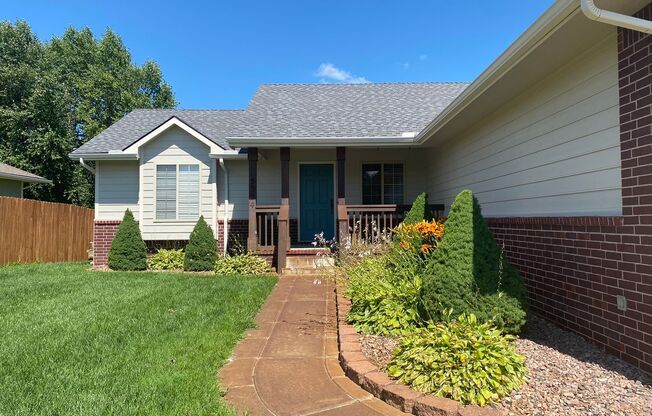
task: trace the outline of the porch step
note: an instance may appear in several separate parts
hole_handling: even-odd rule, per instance
[[[300,254],[288,253],[286,260],[286,266],[282,270],[282,275],[304,275],[317,276],[326,274],[333,265],[333,259],[322,255],[318,255],[314,253],[308,254]]]
[[[283,268],[281,275],[284,276],[323,276],[328,274],[329,270],[324,268],[317,268],[313,269],[307,268],[298,268],[300,269],[292,268]]]
[[[331,266],[333,265],[333,258],[317,255],[307,255],[303,254],[301,255],[288,255],[286,258],[286,268],[291,269],[314,269]]]

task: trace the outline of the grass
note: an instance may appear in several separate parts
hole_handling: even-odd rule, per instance
[[[164,273],[90,272],[86,264],[41,264],[0,267],[0,415],[233,415],[221,397],[216,378],[217,372],[245,330],[251,326],[256,313],[276,282],[274,277],[203,276]]]

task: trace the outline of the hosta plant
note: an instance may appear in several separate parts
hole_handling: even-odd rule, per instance
[[[522,385],[526,380],[526,369],[524,364],[525,358],[518,354],[512,336],[503,334],[489,322],[480,323],[473,314],[461,315],[458,319],[440,323],[421,328],[404,338],[401,345],[393,353],[394,357],[388,366],[388,374],[400,382],[411,386],[418,391],[456,400],[464,404],[474,404],[482,406],[497,401]]]
[[[271,269],[267,261],[263,258],[250,253],[245,253],[232,256],[218,257],[215,263],[215,273],[219,275],[260,275],[270,273]]]
[[[148,269],[161,271],[174,270],[183,270],[184,266],[184,252],[180,249],[159,249],[154,255],[150,256],[147,260]]]
[[[407,252],[393,252],[380,256],[368,256],[346,269],[347,278],[345,296],[351,300],[352,305],[347,319],[357,330],[366,333],[380,335],[400,335],[412,332],[421,322],[418,313],[418,295],[421,285],[419,270],[422,266],[422,259]]]

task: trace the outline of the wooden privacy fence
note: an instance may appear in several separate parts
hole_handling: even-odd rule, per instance
[[[0,264],[15,263],[79,261],[83,261],[88,259],[87,251],[90,247],[93,235],[94,210],[67,204],[55,203],[24,199],[5,197],[0,197]]]

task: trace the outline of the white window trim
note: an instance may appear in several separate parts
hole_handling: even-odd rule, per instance
[[[362,174],[364,165],[375,164],[381,164],[381,196],[380,194],[381,200],[380,205],[389,205],[384,203],[385,191],[384,187],[385,183],[384,170],[384,165],[389,164],[400,164],[402,167],[402,193],[403,205],[407,204],[406,203],[406,193],[407,189],[406,180],[406,162],[402,161],[388,161],[361,161],[360,166],[359,172]],[[360,200],[363,205],[378,205],[376,204],[364,204],[364,180],[362,175],[359,180],[361,180],[360,185]]]
[[[166,223],[189,224],[195,224],[202,214],[202,196],[201,163],[155,163],[154,166],[154,218],[153,223]],[[198,166],[198,214],[196,218],[192,219],[179,219],[179,165],[193,165]],[[158,166],[175,166],[176,173],[175,175],[176,187],[175,191],[176,195],[175,204],[175,219],[161,219],[157,218],[157,192],[158,170]]]

